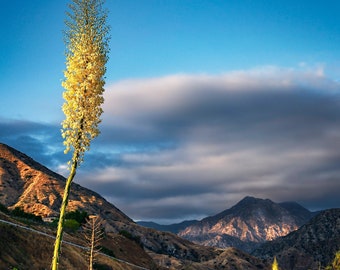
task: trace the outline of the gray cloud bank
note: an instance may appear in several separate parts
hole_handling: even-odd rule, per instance
[[[176,75],[158,78],[125,80],[108,86],[106,90],[103,121],[101,125],[101,135],[95,140],[85,158],[85,162],[79,170],[77,182],[101,194],[134,219],[153,220],[160,222],[174,222],[185,219],[198,218],[214,214],[231,206],[247,195],[271,199],[278,202],[294,200],[311,209],[340,207],[339,193],[340,189],[340,102],[339,95],[340,85],[324,76],[321,70],[302,70],[267,67],[252,70],[231,72],[219,75]],[[60,127],[41,126],[29,129],[22,123],[13,123],[10,137],[2,127],[0,137],[10,139],[15,146],[24,144],[23,135],[31,142],[25,149],[27,154],[31,154],[30,150],[37,154],[42,149],[40,160],[62,172],[63,162],[61,139],[56,137]]]

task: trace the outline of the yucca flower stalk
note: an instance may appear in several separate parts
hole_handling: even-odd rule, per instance
[[[66,69],[64,73],[65,79],[62,84],[65,90],[63,94],[64,102],[62,109],[65,115],[65,119],[62,123],[62,136],[64,139],[65,153],[73,152],[69,165],[70,173],[66,181],[63,198],[61,206],[56,238],[52,262],[52,270],[57,270],[63,233],[66,209],[72,181],[76,174],[76,170],[83,160],[85,151],[89,150],[91,141],[100,133],[98,126],[100,122],[100,117],[103,111],[101,106],[104,101],[103,95],[105,82],[104,77],[106,70],[105,66],[108,60],[108,56],[109,28],[106,24],[107,14],[103,9],[103,0],[73,0],[73,3],[69,5],[71,12],[67,12],[68,20],[65,22],[68,29],[65,32],[66,54]]]
[[[279,267],[276,256],[275,255],[272,266],[272,270],[279,270]]]

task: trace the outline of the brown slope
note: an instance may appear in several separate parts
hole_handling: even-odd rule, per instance
[[[33,231],[0,222],[0,269],[14,269],[14,267],[21,270],[30,269],[50,269],[51,259],[53,250],[54,240],[51,238]],[[120,235],[116,235],[107,234],[101,244],[106,250],[110,250],[113,256],[122,260],[118,261],[100,254],[96,255],[96,263],[103,267],[99,269],[132,270],[140,269],[124,262],[124,261],[150,269],[157,269],[153,261],[138,244]],[[88,263],[87,252],[82,249],[63,243],[62,252],[60,259],[60,269],[76,270],[81,269],[88,269]],[[82,233],[73,233],[71,234],[65,233],[64,238],[68,241],[82,246],[86,245]],[[50,235],[54,235],[54,229],[47,225],[36,223],[30,223],[30,228],[46,233]],[[27,227],[25,224],[8,216],[0,211],[0,219],[15,223]]]
[[[44,217],[49,216],[57,216],[60,208],[65,184],[65,178],[38,163],[26,155],[4,144],[0,144],[0,202],[9,208],[20,207],[26,212],[33,213]],[[98,194],[75,183],[72,183],[71,191],[68,208],[69,211],[80,209],[89,213],[101,215],[106,221],[118,221],[126,223],[134,222],[130,218]]]
[[[199,262],[194,262],[186,260],[177,260],[173,257],[162,255],[156,255],[155,260],[157,262],[161,262],[167,269],[196,270],[239,270],[243,269],[252,270],[267,270],[271,269],[270,264],[265,264],[262,260],[252,256],[248,254],[234,248],[229,248],[224,250],[220,250],[219,255],[214,258],[210,260]]]

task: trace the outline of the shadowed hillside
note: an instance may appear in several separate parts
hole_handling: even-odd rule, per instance
[[[329,209],[321,212],[298,230],[293,232],[286,236],[264,244],[253,252],[253,255],[266,259],[276,256],[282,269],[285,270],[291,270],[318,269],[320,265],[324,267],[330,264],[334,257],[336,252],[340,250],[340,209]]]

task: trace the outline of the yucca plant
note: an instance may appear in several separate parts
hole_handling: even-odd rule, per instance
[[[274,260],[272,266],[272,270],[279,270],[279,266],[275,255]]]
[[[102,112],[103,95],[105,82],[104,78],[108,56],[109,28],[106,24],[107,12],[103,10],[103,0],[73,0],[73,3],[69,5],[71,12],[67,12],[68,18],[66,22],[67,29],[65,32],[66,54],[66,69],[64,73],[65,79],[62,84],[65,90],[63,94],[64,102],[62,109],[65,115],[65,119],[62,123],[62,135],[64,139],[65,153],[73,152],[69,165],[70,172],[66,182],[62,201],[52,262],[52,270],[57,270],[65,220],[65,214],[72,181],[75,177],[77,168],[83,160],[85,151],[89,150],[91,141],[100,133],[98,126]]]
[[[325,270],[340,270],[340,251],[336,252],[333,262],[330,264],[332,265],[330,265],[325,268]]]

